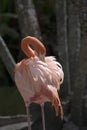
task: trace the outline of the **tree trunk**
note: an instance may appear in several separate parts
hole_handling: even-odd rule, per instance
[[[59,58],[61,64],[62,64],[64,71],[65,77],[63,85],[64,86],[63,89],[61,87],[63,97],[65,97],[69,94],[70,94],[71,91],[70,88],[71,90],[70,85],[70,78],[69,63],[69,58],[68,51],[67,36],[67,9],[66,0],[56,0],[56,11],[57,27],[57,33],[58,47],[57,46]]]
[[[81,1],[80,6],[80,10],[79,8],[80,13],[80,17],[81,29],[81,46],[79,59],[79,63],[77,69],[77,73],[76,77],[77,75],[75,82],[74,91],[72,105],[72,109],[71,116],[72,114],[72,119],[77,125],[81,126],[81,125],[83,121],[82,109],[83,105],[83,92],[85,91],[86,83],[87,67],[87,54],[86,56],[87,50],[87,30],[86,30],[87,28],[85,28],[86,26],[87,15],[86,15],[87,2],[84,0],[85,1]],[[84,8],[85,6],[86,8]]]
[[[14,72],[15,62],[13,58],[6,45],[1,36],[0,37],[0,56],[2,60],[6,67],[6,68],[8,71],[13,81],[14,81]]]
[[[38,22],[36,13],[34,5],[32,0],[16,0],[16,5],[18,17],[20,29],[22,36],[23,37],[30,35],[30,36],[34,36],[41,40],[42,40],[40,29],[39,24]],[[20,60],[24,58],[24,55],[20,49],[19,57],[18,55],[18,60]]]
[[[85,79],[86,81],[86,76],[87,70],[86,72],[87,68],[87,55],[86,57],[87,49],[87,36],[85,33],[83,37],[82,35],[81,44],[81,48],[79,61],[79,65],[77,69],[78,70],[77,72],[77,76],[75,81],[74,90],[73,98],[72,107],[72,118],[74,122],[80,125],[82,122],[82,102],[83,92],[85,88],[86,83]],[[85,45],[85,49],[84,47]]]
[[[77,70],[76,72],[77,68],[78,60],[80,48],[80,32],[81,34],[80,27],[80,23],[79,14],[79,10],[77,6],[73,3],[72,4],[72,0],[68,0],[67,6],[68,8],[68,12],[67,10],[68,14],[68,43],[69,55],[70,69],[71,88],[73,91],[74,87],[73,89],[75,78],[76,80],[76,74]]]
[[[41,39],[41,35],[39,26],[36,13],[34,5],[32,1],[33,0],[16,0],[16,5],[17,11],[19,22],[21,33],[22,33],[22,37],[24,37],[28,35],[34,36],[40,39]]]

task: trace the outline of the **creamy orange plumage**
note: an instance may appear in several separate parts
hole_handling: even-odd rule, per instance
[[[60,86],[60,85],[63,81],[64,75],[62,68],[62,66],[56,60],[53,56],[47,57],[45,57],[46,51],[46,50],[43,44],[37,39],[33,37],[28,36],[22,40],[21,47],[24,52],[28,57],[29,58],[24,59],[18,63],[16,64],[15,71],[15,80],[17,87],[21,94],[23,98],[26,105],[27,107],[30,103],[34,102],[40,104],[41,104],[48,101],[51,102],[55,109],[56,113],[57,116],[58,114],[58,108],[60,108],[62,118],[63,116],[63,112],[60,100],[58,95],[57,90],[59,90]],[[31,49],[31,45],[32,47],[34,49]]]

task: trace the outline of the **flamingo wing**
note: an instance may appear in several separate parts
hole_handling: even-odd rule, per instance
[[[35,58],[31,58],[29,59],[23,60],[16,65],[15,70],[15,80],[17,87],[21,94],[25,102],[27,102],[31,99],[29,98],[36,96],[34,95],[39,95],[40,97],[41,86],[47,86],[48,82],[48,78],[46,77],[49,77],[50,73],[51,75],[49,68],[48,70],[47,64],[41,61],[40,61],[38,57],[33,57]]]
[[[51,56],[47,57],[46,56],[45,60],[47,64],[49,69],[51,70],[52,76],[52,82],[53,86],[55,86],[59,91],[60,87],[61,83],[62,84],[64,77],[64,75],[61,64],[58,62],[57,62],[55,57]]]

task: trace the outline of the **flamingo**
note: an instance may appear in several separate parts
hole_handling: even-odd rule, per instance
[[[42,112],[42,118],[43,130],[45,130],[45,126],[44,107],[44,103],[47,102],[51,102],[55,109],[56,115],[57,117],[60,109],[61,118],[63,118],[63,111],[61,103],[57,90],[59,90],[61,85],[63,81],[64,75],[62,68],[62,67],[59,62],[57,62],[55,57],[51,56],[45,57],[46,53],[46,49],[42,42],[37,39],[37,38],[29,36],[26,37],[21,40],[21,48],[28,58],[23,59],[23,60],[16,64],[15,69],[15,79],[16,85],[20,93],[24,100],[25,105],[27,110],[28,126],[28,130],[31,130],[30,121],[29,106],[32,102],[35,103],[40,104]]]

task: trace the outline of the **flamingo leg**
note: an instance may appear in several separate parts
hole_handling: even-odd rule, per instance
[[[28,130],[31,130],[31,124],[30,115],[29,106],[26,106],[27,118],[28,126]]]
[[[41,104],[41,109],[42,121],[43,130],[45,130],[45,122],[44,109],[44,104],[45,103]]]

